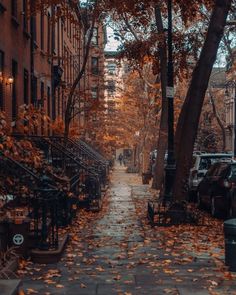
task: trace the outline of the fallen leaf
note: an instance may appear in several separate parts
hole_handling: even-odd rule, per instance
[[[85,284],[81,283],[80,286],[82,288],[87,288],[87,286]]]
[[[216,281],[208,280],[207,281],[213,286],[218,286],[218,283]]]
[[[112,278],[115,280],[120,280],[122,278],[120,277],[122,276],[118,275]]]
[[[49,284],[56,284],[56,282],[49,279],[47,279],[43,281],[46,283]]]
[[[99,266],[94,269],[98,270],[99,272],[103,272],[104,270],[105,269],[100,266]]]
[[[38,294],[38,291],[37,291],[33,289],[29,288],[28,290],[27,288],[27,294]]]
[[[162,290],[164,291],[164,292],[168,294],[174,293],[172,292],[176,290],[175,289],[171,289],[167,288]]]
[[[54,287],[59,288],[64,288],[64,286],[60,284],[58,284]]]

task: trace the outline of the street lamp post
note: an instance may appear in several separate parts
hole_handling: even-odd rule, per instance
[[[226,84],[226,90],[228,90],[228,88],[232,88],[234,90],[234,94],[233,105],[234,106],[233,113],[233,141],[232,139],[233,145],[232,149],[233,151],[233,155],[235,159],[236,157],[236,81],[228,81]],[[228,94],[228,91],[227,92]]]
[[[168,0],[168,60],[167,79],[167,83],[166,94],[168,102],[168,148],[167,165],[165,171],[165,181],[164,202],[164,206],[168,202],[172,201],[173,197],[173,188],[175,172],[174,144],[174,103],[173,105],[174,99],[174,87],[173,68],[173,64],[172,41],[172,0]]]

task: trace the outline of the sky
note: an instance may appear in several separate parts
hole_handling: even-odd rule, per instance
[[[117,50],[119,45],[122,43],[114,39],[114,32],[112,28],[108,26],[107,27],[107,43],[105,47],[105,51],[115,51]],[[220,53],[220,50],[218,53],[217,59],[214,65],[214,67],[224,67],[226,64],[225,54]]]
[[[116,51],[117,49],[120,44],[120,42],[114,39],[114,34],[112,28],[111,29],[108,25],[107,27],[107,43],[105,47],[105,50],[108,51]]]

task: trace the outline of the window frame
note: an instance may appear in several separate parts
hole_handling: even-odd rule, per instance
[[[93,30],[93,35],[91,40],[91,44],[94,46],[98,46],[98,40],[99,36],[98,31],[98,27],[94,27]]]
[[[93,86],[95,87],[91,87],[91,96],[93,100],[98,100],[99,96],[99,90],[98,86]],[[92,95],[95,94],[97,95]]]
[[[18,62],[16,60],[12,59],[12,75],[13,79],[12,90],[12,121],[15,121],[17,117],[17,90],[16,83],[17,85],[18,68]]]
[[[23,96],[24,101],[24,104],[28,105],[29,103],[29,73],[27,69],[24,69],[23,72],[23,89],[24,93],[23,91],[24,97]]]
[[[23,12],[22,10],[23,14],[23,28],[24,32],[28,32],[29,27],[28,26],[27,11],[27,0],[23,0],[22,2],[22,6]]]
[[[94,75],[99,75],[99,57],[92,56],[91,59],[91,73]],[[96,61],[95,63],[93,62]]]

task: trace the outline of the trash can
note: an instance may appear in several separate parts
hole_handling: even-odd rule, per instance
[[[229,219],[224,222],[224,226],[225,246],[225,265],[228,266],[230,271],[236,272],[236,219]]]

